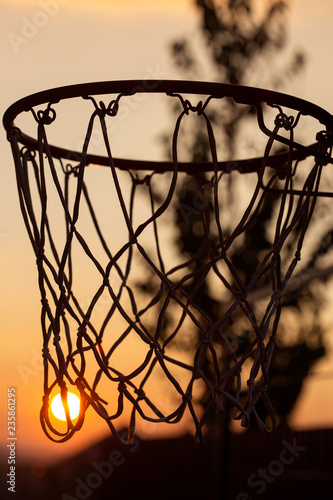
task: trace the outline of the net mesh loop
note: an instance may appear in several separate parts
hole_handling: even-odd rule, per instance
[[[213,95],[195,105],[179,93],[169,94],[180,101],[182,109],[175,123],[171,145],[173,166],[169,174],[128,171],[125,180],[131,186],[126,194],[123,189],[123,182],[111,151],[112,138],[106,121],[117,116],[127,94],[121,93],[107,104],[88,95],[83,98],[91,101],[93,110],[89,119],[79,162],[53,158],[48,139],[48,129],[57,119],[54,103],[39,111],[30,109],[37,124],[37,149],[18,146],[18,128],[9,136],[14,150],[20,206],[36,258],[42,307],[44,394],[40,418],[44,432],[52,440],[63,443],[81,429],[87,408],[94,410],[116,435],[115,421],[130,407],[129,436],[134,436],[138,417],[151,422],[177,423],[188,411],[194,423],[197,441],[202,442],[204,425],[212,414],[232,407],[232,417],[247,427],[254,416],[261,428],[269,430],[275,426],[274,410],[267,393],[269,370],[281,312],[281,297],[300,259],[305,235],[316,205],[323,168],[330,161],[332,134],[328,129],[318,133],[318,149],[313,151],[313,165],[300,187],[294,188],[295,178],[303,161],[294,156],[299,147],[293,136],[302,114],[292,117],[279,105],[272,105],[277,111],[273,129],[269,133],[251,197],[238,222],[229,230],[225,228],[223,206],[223,185],[226,175],[237,170],[237,162],[231,163],[223,174],[219,169],[217,142],[209,111]],[[185,175],[179,171],[179,143],[183,119],[194,113],[205,125],[211,159],[211,172],[197,177],[196,210],[201,228],[202,244],[190,257],[185,255],[176,263],[168,258],[161,242],[164,216],[172,210],[179,213],[178,188]],[[109,182],[117,197],[119,210],[127,231],[127,240],[117,246],[100,222],[86,181],[87,159],[94,131],[98,122],[108,160]],[[238,270],[232,258],[232,250],[258,216],[267,195],[272,193],[278,198],[272,247],[262,257],[256,273],[248,281]],[[83,304],[75,287],[75,253],[79,247],[97,275],[87,304]],[[211,318],[196,300],[196,292],[213,276],[224,304],[217,320]],[[135,367],[122,371],[114,360],[122,345],[134,337],[143,349],[142,358]],[[65,229],[61,244],[56,240],[49,216],[48,188],[51,178],[53,193],[63,210]],[[49,398],[57,386],[61,392],[65,409],[67,430],[59,432],[49,417]],[[150,275],[152,292],[144,304],[139,300],[134,273],[139,259]],[[178,356],[177,342],[188,329],[199,333],[192,360]],[[240,337],[228,331],[236,315],[242,316],[247,324],[246,348],[240,355],[232,346]],[[66,395],[72,386],[78,390],[81,398],[80,413],[76,423],[71,422]],[[158,381],[168,386],[175,404],[171,411],[164,410],[162,389],[154,395],[150,383],[158,371]],[[86,235],[80,219],[88,216],[103,255],[101,260]],[[286,161],[273,168],[270,164],[271,154],[277,142],[287,145]],[[252,300],[253,292],[264,284],[270,288],[264,308]],[[281,253],[290,240],[294,246],[294,254],[288,265],[282,264]],[[136,203],[143,200],[150,214],[136,223]],[[204,407],[198,404],[198,394],[204,386],[212,395]],[[102,301],[106,312],[100,326],[94,324],[94,315]],[[270,422],[262,420],[256,409],[259,399],[265,404]],[[266,133],[262,107],[257,101],[255,107],[260,128]],[[106,390],[107,385],[115,387],[118,393]],[[149,232],[149,246],[143,239]],[[88,361],[96,369],[93,376]],[[281,140],[281,128],[287,133]],[[106,396],[112,394],[112,401]]]

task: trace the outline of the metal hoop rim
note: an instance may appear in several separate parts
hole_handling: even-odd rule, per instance
[[[326,110],[306,100],[286,94],[269,90],[253,87],[212,82],[179,80],[121,80],[117,81],[109,81],[85,83],[59,87],[35,93],[19,100],[10,106],[3,115],[3,123],[10,141],[13,134],[17,136],[18,141],[28,147],[36,149],[37,141],[31,137],[17,130],[14,121],[20,113],[28,111],[35,106],[46,104],[55,104],[65,99],[84,97],[91,95],[116,94],[133,95],[137,93],[161,93],[170,94],[177,93],[184,94],[207,95],[217,98],[230,97],[237,103],[258,106],[262,103],[271,104],[277,104],[300,112],[305,116],[311,116],[327,127],[333,134],[333,116]],[[171,162],[118,159],[114,158],[115,162],[119,169],[154,170],[158,172],[164,172],[173,169]],[[227,171],[236,170],[243,172],[253,172],[257,171],[261,158],[252,158],[250,159],[219,163],[219,169]],[[57,158],[80,161],[81,153],[55,146],[50,146],[51,153]],[[179,170],[191,173],[211,170],[211,163],[184,163],[179,163]],[[317,143],[304,148],[308,151],[298,151],[294,154],[296,159],[301,159],[307,156],[317,154]],[[104,166],[109,164],[106,157],[88,154],[86,163]],[[270,156],[270,165],[279,164],[284,160],[285,153]]]

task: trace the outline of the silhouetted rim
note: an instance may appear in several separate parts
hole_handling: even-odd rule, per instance
[[[32,149],[37,149],[37,140],[17,130],[14,121],[19,114],[30,110],[36,106],[44,104],[55,104],[65,99],[110,94],[133,95],[137,93],[193,94],[211,96],[215,98],[230,97],[237,103],[252,105],[258,108],[263,103],[288,107],[299,112],[304,116],[309,115],[316,119],[333,132],[333,118],[331,114],[322,108],[310,102],[286,94],[258,88],[229,84],[186,81],[176,80],[128,80],[124,81],[112,81],[87,83],[60,87],[39,92],[23,98],[11,105],[4,114],[3,123],[8,135],[8,140],[14,133],[20,143]],[[131,160],[118,158],[114,158],[115,165],[120,169],[149,170],[161,172],[174,169],[172,162],[158,161]],[[226,162],[219,162],[218,167],[221,171],[237,170],[244,173],[257,171],[261,164],[261,158],[251,158],[251,159]],[[177,170],[192,173],[212,170],[212,162],[179,162]],[[66,160],[80,161],[82,154],[79,152],[55,146],[49,146],[53,157]],[[297,149],[294,155],[294,159],[302,159],[308,156],[322,156],[317,152],[318,142],[309,146],[296,145]],[[109,159],[103,156],[88,154],[86,164],[94,164],[104,166],[109,165]],[[287,152],[270,156],[268,164],[273,167],[280,165],[287,159]],[[266,128],[265,132],[268,136],[272,133]]]

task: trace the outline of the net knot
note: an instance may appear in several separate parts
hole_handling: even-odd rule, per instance
[[[50,405],[49,404],[49,394],[44,394],[46,395],[43,395],[42,399],[43,403],[43,407],[46,406]]]
[[[201,342],[204,344],[210,344],[212,343],[212,339],[210,335],[208,333],[204,333],[201,337]]]
[[[40,264],[40,260],[43,260],[43,257],[45,253],[43,248],[39,248],[38,250],[38,254],[36,260],[36,265],[38,266]]]
[[[142,185],[144,185],[149,186],[152,175],[153,174],[147,174],[144,178],[134,177],[132,177],[132,181],[135,186]]]
[[[203,371],[198,369],[194,371],[194,378],[195,380],[200,379],[203,377]]]
[[[79,168],[78,166],[74,166],[69,163],[67,163],[63,169],[65,175],[68,176],[72,175],[75,177],[77,177],[79,172]]]
[[[78,377],[75,382],[75,384],[77,387],[80,393],[84,391],[84,387],[85,388],[83,383],[80,379],[79,377]]]
[[[242,291],[238,294],[237,295],[237,299],[241,302],[245,302],[247,299],[247,293],[246,291]]]
[[[275,289],[272,294],[271,299],[272,297],[272,300],[276,301],[280,301],[281,299],[282,291],[279,289]]]
[[[126,390],[125,378],[122,374],[119,378],[118,389],[119,392],[122,393],[123,393],[125,389]]]
[[[112,116],[112,117],[117,115],[119,108],[119,100],[118,98],[116,99],[111,101],[105,111],[108,116]]]
[[[197,106],[193,106],[190,101],[186,99],[182,102],[184,110],[187,116],[188,114],[189,116],[189,111],[196,112],[197,112],[199,116],[202,112],[202,101],[199,102]]]
[[[223,395],[224,393],[223,389],[222,388],[219,384],[217,387],[216,385],[213,389],[214,396],[215,395]]]
[[[150,343],[150,346],[152,350],[160,352],[162,355],[164,354],[164,350],[161,346],[159,342],[156,340],[155,340]]]
[[[294,118],[293,116],[289,116],[282,112],[281,112],[276,116],[275,121],[275,125],[280,128],[284,128],[287,131],[291,130],[293,128],[294,122]]]
[[[50,105],[44,110],[39,110],[37,113],[36,118],[37,122],[42,124],[47,125],[51,124],[55,119],[56,117],[56,113],[54,109],[50,107]]]
[[[223,248],[222,247],[220,254],[221,259],[225,260],[227,257],[227,253],[225,249]]]
[[[106,107],[104,102],[102,101],[99,102],[99,109],[97,105],[96,104],[96,109],[98,116],[104,118],[106,115],[112,117],[116,116],[118,112],[119,108],[119,103],[117,99],[116,100],[112,100],[108,105],[107,107]]]
[[[30,161],[34,158],[36,157],[36,151],[32,150],[25,146],[20,151],[22,157],[26,157],[26,159]]]
[[[59,334],[58,334],[56,335],[55,335],[53,340],[53,344],[56,348],[59,345],[61,338]]]
[[[77,331],[77,337],[80,338],[86,335],[86,327],[82,325],[80,325]]]
[[[67,387],[65,381],[61,380],[59,380],[58,383],[58,385],[61,391],[61,393],[67,392]]]
[[[168,291],[168,296],[173,299],[176,297],[176,288],[171,284],[170,283],[170,287]]]
[[[109,281],[109,277],[108,276],[104,276],[103,281],[103,286],[108,287],[109,287],[110,283]]]
[[[139,401],[144,400],[146,396],[144,390],[140,388],[136,388],[134,391],[137,395],[138,396],[137,400]]]
[[[137,237],[134,232],[133,234],[131,234],[129,238],[129,242],[134,245],[135,244],[137,244]]]
[[[277,339],[275,338],[277,337],[272,335],[270,338],[270,339],[268,343],[269,344],[274,344],[275,346]]]
[[[319,148],[320,151],[325,154],[329,148],[331,148],[333,144],[333,136],[332,132],[328,131],[321,131],[316,134],[316,139],[318,142],[320,147]],[[328,156],[326,162],[325,160],[321,158],[321,164],[326,166],[329,161],[330,161],[330,157]]]
[[[42,349],[42,353],[44,358],[47,357],[48,357],[49,352],[50,352],[48,347],[46,346],[45,345]]]
[[[192,112],[197,112],[198,116],[199,116],[203,113],[207,103],[207,100],[204,106],[201,100],[196,106],[193,106],[191,102],[187,99],[184,99],[183,96],[177,93],[170,93],[172,94],[167,94],[174,97],[178,97],[183,107],[185,114],[189,115],[190,110]]]
[[[192,394],[188,393],[187,393],[183,395],[183,401],[186,403],[192,402],[191,401],[193,397]]]

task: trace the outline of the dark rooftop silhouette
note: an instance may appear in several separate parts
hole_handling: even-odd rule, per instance
[[[203,446],[197,448],[191,435],[178,439],[166,439],[142,441],[137,437],[132,448],[124,448],[112,437],[99,442],[82,453],[44,472],[38,468],[18,467],[16,471],[16,489],[15,500],[27,499],[42,500],[89,500],[112,499],[122,500],[135,498],[164,500],[197,499],[230,499],[234,500],[267,499],[325,499],[333,490],[333,430],[320,430],[295,433],[287,429],[279,429],[271,435],[257,431],[249,431],[240,435],[230,435],[227,476],[222,474],[222,458],[218,439],[208,438]],[[2,469],[2,479],[7,474],[7,463]],[[7,492],[7,486],[2,485],[2,492]]]

